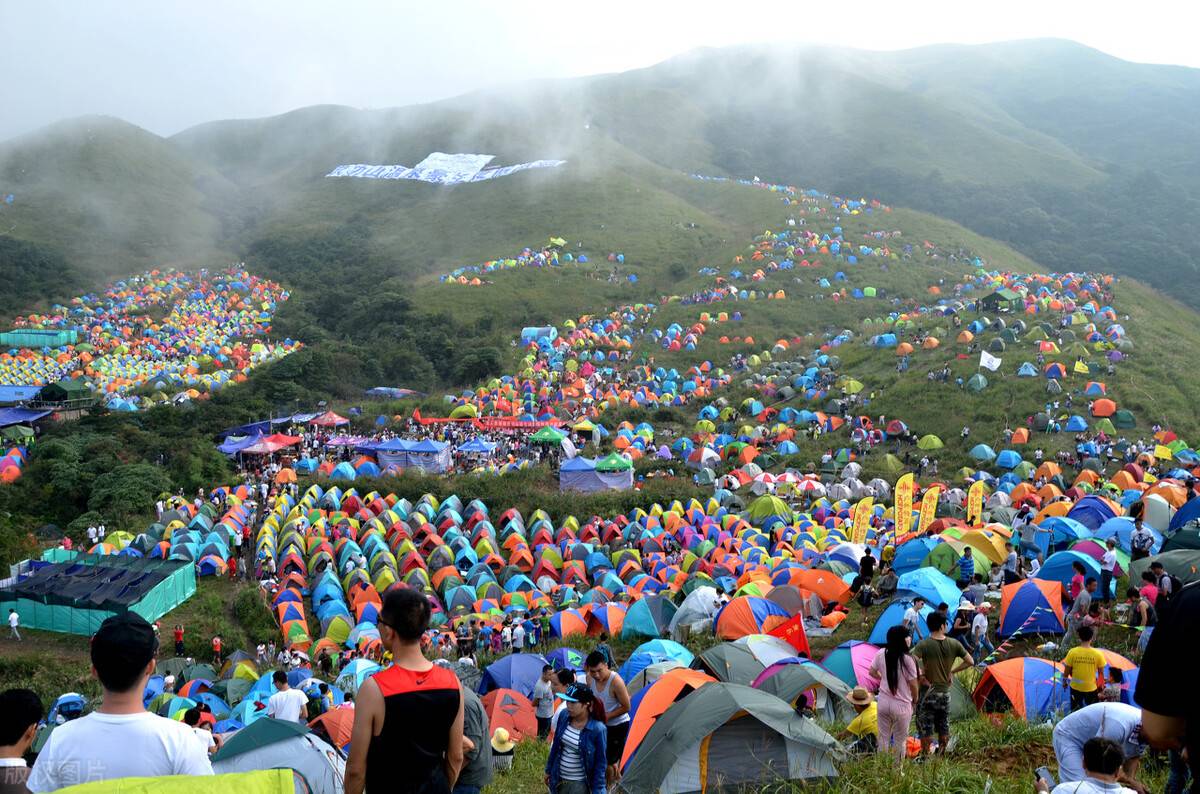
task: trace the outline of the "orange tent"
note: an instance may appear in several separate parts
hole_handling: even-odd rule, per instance
[[[717,679],[701,671],[684,668],[677,668],[666,672],[645,690],[630,726],[624,751],[620,762],[623,769],[644,738],[660,716],[679,700],[708,683],[716,683]]]
[[[1093,417],[1109,417],[1113,415],[1117,409],[1116,404],[1111,399],[1103,398],[1094,401],[1092,405],[1091,412]]]
[[[1028,443],[1029,439],[1029,432],[1027,428],[1020,428],[1013,432],[1010,443],[1014,445],[1022,445]]]

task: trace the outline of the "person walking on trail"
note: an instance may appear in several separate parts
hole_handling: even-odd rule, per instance
[[[870,666],[870,674],[880,681],[878,689],[878,752],[895,754],[897,769],[901,766],[907,750],[907,742],[914,704],[917,699],[919,683],[918,664],[910,654],[911,633],[907,627],[898,624],[887,631],[886,646],[875,655]]]
[[[430,626],[431,608],[428,599],[417,590],[393,588],[385,595],[378,621],[381,641],[392,654],[394,664],[364,681],[355,698],[355,711],[344,789],[347,794],[362,794],[364,790],[415,793],[452,791],[464,763],[464,700],[458,679],[450,669],[433,664],[422,653],[421,640]]]
[[[945,753],[949,747],[950,690],[954,675],[971,667],[974,663],[972,656],[958,640],[946,636],[946,618],[934,612],[926,620],[930,635],[913,647],[911,653],[920,663],[920,689],[917,707],[917,726],[923,754],[929,754],[934,734],[938,737],[938,753]]]
[[[155,673],[157,645],[151,625],[135,613],[129,612],[106,619],[90,642],[90,656],[94,675],[98,678],[104,695],[100,706],[93,713],[57,726],[38,756],[26,786],[33,792],[48,792],[77,784],[131,777],[196,776],[213,774],[210,762],[188,725],[145,711],[143,696],[148,679]]]
[[[14,639],[18,641],[22,640],[19,630],[20,618],[19,613],[14,609],[9,609],[8,622],[10,629],[10,639]]]
[[[990,602],[985,602],[977,609],[971,625],[971,642],[979,664],[983,665],[990,656],[996,650],[988,637],[989,626],[988,619],[992,606]]]
[[[1069,682],[1070,694],[1070,709],[1075,711],[1098,701],[1100,692],[1097,682],[1098,672],[1103,670],[1107,663],[1106,656],[1091,645],[1096,631],[1090,626],[1080,626],[1077,633],[1081,644],[1069,650],[1063,660],[1063,682]]]
[[[590,653],[584,662],[590,680],[591,690],[604,708],[606,719],[607,762],[608,768],[606,776],[609,786],[620,780],[619,762],[622,757],[631,722],[630,712],[631,700],[624,682],[618,674],[610,669],[610,664],[599,649]]]

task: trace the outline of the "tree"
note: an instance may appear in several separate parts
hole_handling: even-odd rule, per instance
[[[87,504],[90,510],[115,517],[120,525],[125,525],[136,515],[146,511],[155,501],[159,494],[171,490],[172,483],[163,468],[145,462],[119,466],[96,478]]]

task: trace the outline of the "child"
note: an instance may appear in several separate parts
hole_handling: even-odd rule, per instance
[[[1121,702],[1124,688],[1124,679],[1123,672],[1119,669],[1110,665],[1108,669],[1106,684],[1099,696],[1099,700],[1105,702]]]

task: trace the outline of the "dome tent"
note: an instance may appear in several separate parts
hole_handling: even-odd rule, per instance
[[[829,779],[837,776],[831,753],[838,743],[812,720],[799,716],[789,704],[770,694],[742,685],[722,683],[706,683],[668,709],[653,725],[635,749],[622,781],[622,787],[631,791],[681,792],[707,790],[723,786],[749,787],[775,780]]]

